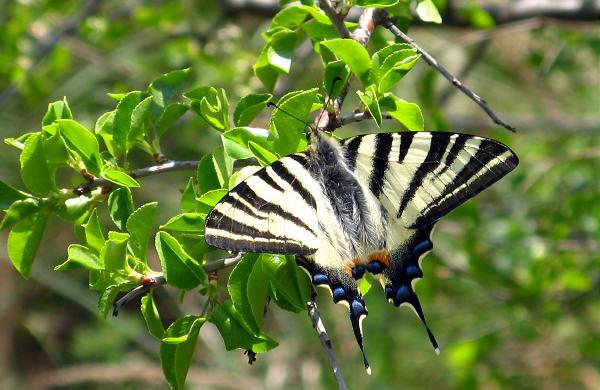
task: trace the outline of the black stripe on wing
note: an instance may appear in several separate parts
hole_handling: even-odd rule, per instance
[[[457,174],[450,185],[446,187],[442,194],[432,201],[426,210],[412,224],[411,228],[418,228],[432,223],[493,184],[515,168],[519,162],[517,156],[505,145],[490,139],[481,139],[481,144],[475,153]],[[502,156],[506,156],[505,161],[496,160]],[[458,189],[467,183],[466,187]]]

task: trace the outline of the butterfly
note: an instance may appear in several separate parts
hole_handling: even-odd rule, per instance
[[[294,255],[298,264],[308,271],[314,285],[328,287],[335,302],[348,306],[354,335],[363,355],[365,367],[369,373],[370,368],[364,353],[362,323],[368,312],[358,287],[359,281],[368,271],[382,284],[387,300],[396,306],[407,304],[413,308],[425,327],[433,347],[439,353],[438,344],[427,324],[421,305],[413,287],[415,281],[423,277],[421,258],[434,247],[430,237],[433,226],[439,219],[513,170],[518,164],[518,158],[508,146],[494,140],[466,134],[446,132],[410,132],[365,134],[339,141],[321,131],[312,128],[308,135],[309,143],[305,151],[286,156],[263,168],[243,181],[225,195],[206,217],[205,238],[208,244],[231,251],[256,252]]]

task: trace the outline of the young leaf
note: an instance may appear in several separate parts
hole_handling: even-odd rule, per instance
[[[3,181],[0,180],[0,210],[7,210],[14,202],[19,200],[23,200],[29,197],[29,194],[18,190]]]
[[[130,188],[122,187],[111,192],[108,201],[109,213],[111,218],[117,227],[122,231],[126,231],[126,223],[134,208]]]
[[[408,129],[414,131],[422,131],[424,128],[424,121],[423,116],[419,107],[417,104],[407,102],[390,93],[386,93],[380,101],[381,107]]]
[[[267,91],[273,91],[276,82],[279,75],[277,71],[272,67],[269,61],[269,54],[270,45],[266,45],[263,49],[259,56],[257,62],[253,66],[253,70],[256,76],[260,80]]]
[[[153,222],[158,204],[158,202],[152,202],[144,205],[135,210],[128,218],[126,224],[126,228],[131,236],[129,243],[129,246],[133,254],[138,258],[144,260],[146,259],[147,248],[153,226]]]
[[[107,238],[102,225],[98,217],[96,208],[94,208],[88,219],[85,224],[83,224],[85,235],[85,239],[88,247],[94,251],[99,254]]]
[[[164,111],[159,118],[156,125],[156,129],[157,137],[161,137],[179,118],[187,112],[188,108],[187,106],[181,103],[173,103],[168,105]]]
[[[39,211],[40,207],[40,202],[36,199],[30,198],[22,200],[18,200],[12,203],[6,212],[5,216],[0,224],[0,231],[11,227],[18,222]]]
[[[134,179],[126,173],[118,170],[110,169],[103,172],[102,176],[111,182],[124,187],[140,187],[140,184]]]
[[[280,158],[278,156],[270,152],[253,141],[249,141],[248,145],[249,149],[252,153],[259,161],[262,166],[266,166],[274,162]]]
[[[258,334],[260,330],[259,326],[253,314],[249,299],[248,279],[260,255],[253,253],[247,253],[244,257],[235,267],[231,272],[227,283],[227,287],[231,300],[244,321],[252,330],[253,334]],[[262,303],[263,309],[266,301],[266,296]]]
[[[172,101],[178,91],[189,75],[190,68],[186,68],[169,72],[152,81],[148,89],[150,93],[151,93],[155,103],[160,107],[164,108]]]
[[[62,101],[56,101],[49,104],[48,109],[42,120],[42,126],[50,125],[59,119],[73,119],[72,113],[65,97]]]
[[[246,323],[231,301],[226,301],[221,305],[215,307],[209,319],[209,321],[216,325],[223,339],[227,350],[232,350],[238,348],[245,349],[249,349],[256,353],[263,353],[277,346],[277,342],[272,339],[263,333],[255,335]]]
[[[433,1],[434,0],[418,0],[416,8],[416,12],[420,19],[426,22],[431,22],[435,23],[440,24],[442,21],[441,17],[437,8]]]
[[[216,173],[215,165],[213,163],[213,153],[208,153],[202,157],[198,166],[197,176],[200,192],[201,193],[216,189],[221,188],[221,184],[219,183],[219,179]]]
[[[71,244],[68,248],[68,258],[61,264],[55,267],[54,270],[72,270],[77,269],[98,270],[102,270],[99,259],[89,248],[78,244]]]
[[[108,235],[109,239],[104,244],[100,252],[100,263],[103,268],[108,271],[117,271],[128,270],[129,268],[127,261],[127,243],[129,239],[129,234],[125,233],[111,231]]]
[[[306,309],[306,303],[310,295],[310,286],[308,278],[304,272],[300,270],[291,257],[278,255],[267,255],[263,254],[261,257],[261,263],[263,267],[263,271],[268,275],[271,282],[277,290],[277,294],[283,294],[287,300],[294,306],[297,312],[301,311]]]
[[[185,93],[184,95],[190,102],[190,108],[211,126],[217,130],[224,131],[229,129],[229,121],[228,112],[229,104],[224,89],[217,89],[213,87],[201,87]]]
[[[269,63],[273,69],[284,74],[289,74],[292,62],[292,56],[300,40],[300,33],[285,28],[277,32],[271,36],[267,52],[267,56]]]
[[[168,221],[164,225],[160,226],[161,229],[184,232],[191,232],[201,234],[203,234],[204,230],[204,226],[206,214],[200,213],[183,213],[173,217]]]
[[[126,94],[119,102],[116,108],[112,132],[113,140],[118,150],[122,152],[129,150],[127,143],[132,126],[132,115],[137,105],[149,96],[146,92],[137,91],[133,91]]]
[[[95,175],[99,175],[103,164],[100,155],[98,141],[94,135],[79,123],[68,119],[62,119],[55,122],[59,125],[59,130],[63,137],[68,147],[73,151],[79,155],[88,170]]]
[[[269,131],[274,139],[274,151],[282,155],[286,155],[300,151],[305,149],[307,144],[305,133],[306,124],[302,122],[308,119],[314,103],[319,103],[317,88],[309,90],[292,92],[287,94],[280,99],[279,104],[280,110],[275,110],[269,125]],[[293,118],[289,114],[294,116]]]
[[[187,316],[177,320],[169,326],[162,341],[160,351],[162,369],[166,379],[170,387],[175,390],[184,389],[185,381],[194,351],[199,331],[206,319],[195,316]]]
[[[153,298],[153,290],[150,290],[146,295],[141,298],[141,311],[144,318],[150,334],[159,340],[163,338],[165,334],[165,330],[162,322],[157,308]]]
[[[333,52],[339,59],[343,61],[363,84],[366,85],[368,81],[369,72],[371,64],[371,59],[366,49],[357,42],[351,39],[335,39],[321,42],[321,45]]]
[[[167,283],[182,290],[190,290],[196,287],[206,278],[203,270],[196,260],[190,257],[183,249],[177,240],[165,232],[158,232],[155,241],[155,245]]]
[[[153,102],[152,97],[148,96],[139,102],[134,108],[131,114],[131,123],[129,132],[127,133],[126,148],[128,150],[132,148],[138,141],[143,140],[145,134],[146,128],[146,120],[149,116],[151,106]]]
[[[239,127],[248,126],[251,122],[266,106],[267,102],[272,99],[272,95],[267,93],[268,94],[251,94],[243,97],[239,102],[235,109],[233,116],[234,124]]]
[[[225,186],[233,170],[233,159],[228,156],[224,151],[224,147],[217,147],[212,154],[212,161],[214,166],[214,170],[219,183],[219,187]]]
[[[17,271],[25,278],[30,277],[31,267],[36,255],[47,221],[47,214],[43,213],[35,213],[22,220],[13,226],[8,236],[7,249],[8,255]]]
[[[381,111],[378,100],[376,87],[373,84],[366,88],[364,93],[361,91],[357,91],[357,94],[362,102],[368,109],[371,115],[376,122],[378,127],[381,127],[382,123],[382,116]]]
[[[46,160],[49,168],[53,175],[55,168],[68,166],[71,159],[67,146],[61,134],[57,131],[51,135],[46,137],[43,141],[43,147]],[[58,128],[57,124],[52,127]]]
[[[229,156],[234,159],[245,159],[253,157],[252,153],[249,151],[248,142],[252,141],[269,150],[272,150],[273,146],[273,142],[269,137],[269,133],[267,129],[248,127],[237,127],[223,133],[221,137],[225,152]]]
[[[55,186],[52,178],[50,174],[45,155],[43,143],[43,138],[41,133],[35,133],[30,136],[25,143],[23,150],[20,156],[21,173],[21,177],[24,183],[33,194],[42,196],[48,194]]]
[[[90,205],[94,202],[94,198],[88,194],[82,195],[66,199],[55,205],[54,210],[56,214],[68,221],[74,221],[78,219],[85,214],[88,210]]]

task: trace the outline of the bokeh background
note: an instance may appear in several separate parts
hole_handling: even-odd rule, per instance
[[[600,46],[598,1],[495,1],[441,0],[445,24],[438,26],[415,23],[408,34],[489,102],[491,107],[519,130],[515,135],[493,125],[481,110],[422,62],[397,86],[396,94],[423,107],[427,130],[454,129],[498,139],[513,147],[522,162],[515,172],[441,221],[434,235],[435,250],[424,261],[425,278],[416,286],[426,313],[443,351],[439,357],[433,353],[421,324],[409,309],[394,309],[375,288],[366,296],[370,314],[365,324],[366,348],[374,371],[372,377],[365,375],[344,308],[333,305],[324,290],[318,302],[349,388],[396,389],[442,388],[598,389],[600,381],[600,253],[598,244],[600,187],[599,66]],[[0,4],[0,130],[3,139],[38,129],[48,103],[66,96],[77,119],[91,127],[99,115],[114,104],[105,93],[144,89],[150,80],[169,70],[191,66],[193,75],[187,87],[210,85],[226,89],[233,107],[242,95],[263,90],[251,67],[262,47],[261,35],[277,8],[276,2],[184,0],[179,2],[124,0],[97,1],[3,0]],[[134,303],[117,318],[100,318],[84,272],[53,272],[52,267],[65,259],[67,244],[74,241],[71,225],[54,218],[45,237],[30,280],[22,280],[6,256],[6,232],[0,234],[0,388],[125,388],[166,388],[159,364],[159,343],[150,337]],[[262,388],[336,388],[325,355],[307,317],[272,308],[266,319],[267,331],[282,344],[249,367],[241,351],[226,352],[217,330],[211,324],[204,325],[187,381],[190,388],[221,389]],[[208,129],[198,118],[187,114],[165,139],[164,152],[173,159],[198,159],[218,142],[218,134]],[[189,173],[173,173],[144,179],[134,198],[137,204],[159,199],[158,224],[175,214]],[[307,44],[298,50],[291,76],[281,79],[275,94],[320,85],[321,65]],[[199,313],[200,307],[192,293],[179,306],[175,289],[161,288],[155,296],[166,320],[184,312]],[[0,178],[19,187],[18,155],[12,147],[0,144]],[[374,123],[362,122],[341,130],[343,134],[375,131]],[[349,97],[344,110],[349,113],[357,102]],[[378,31],[373,43],[392,38]],[[383,130],[399,130],[399,125],[388,122]],[[267,118],[257,119],[256,126],[264,126]]]

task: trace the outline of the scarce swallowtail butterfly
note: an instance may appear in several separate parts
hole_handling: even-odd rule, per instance
[[[256,172],[227,193],[206,217],[205,238],[210,245],[231,251],[254,252],[295,255],[298,264],[308,271],[314,285],[328,287],[335,302],[348,305],[353,332],[362,352],[366,370],[371,372],[363,350],[362,320],[367,316],[367,309],[358,288],[358,281],[369,271],[382,284],[387,300],[397,306],[407,304],[411,306],[425,326],[432,345],[438,353],[438,345],[428,326],[413,285],[423,274],[420,263],[423,256],[432,249],[430,234],[434,225],[439,219],[513,170],[518,165],[518,158],[507,146],[494,140],[465,134],[445,132],[411,132],[366,134],[338,141],[321,131],[310,129],[308,150],[284,157]]]

